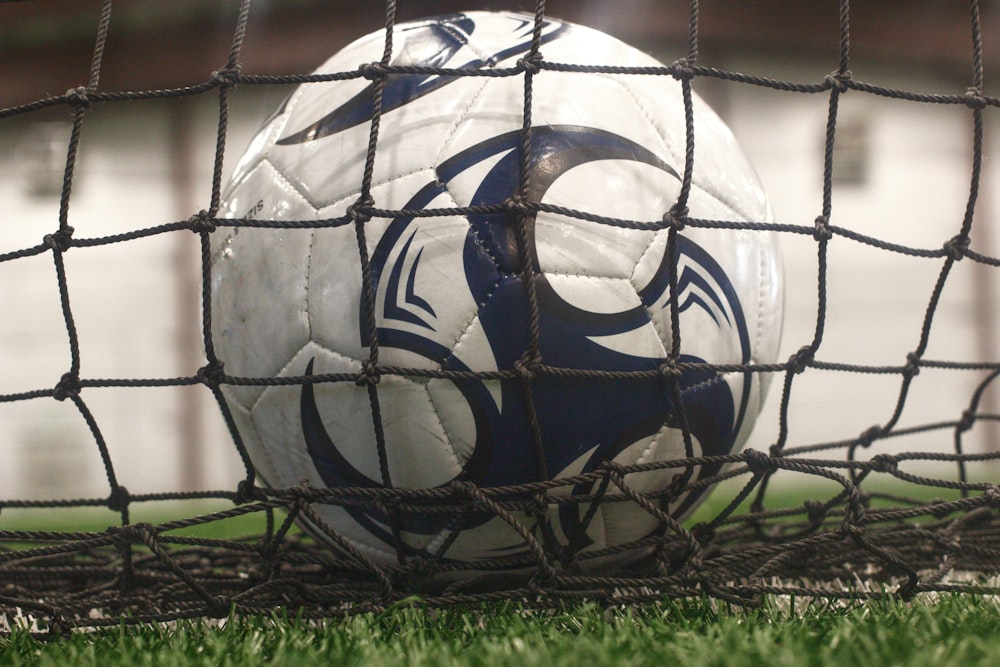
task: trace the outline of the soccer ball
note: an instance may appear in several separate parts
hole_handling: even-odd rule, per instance
[[[681,85],[671,77],[541,71],[533,79],[526,198],[547,208],[530,216],[512,203],[522,181],[524,78],[393,73],[384,82],[369,201],[359,210],[370,135],[374,82],[364,77],[300,85],[260,130],[236,166],[219,216],[294,221],[331,220],[330,226],[294,229],[222,227],[211,236],[212,335],[228,375],[254,378],[324,376],[323,381],[274,385],[223,385],[224,394],[257,473],[271,486],[435,488],[460,480],[482,487],[502,487],[581,475],[611,461],[627,466],[688,457],[669,373],[659,373],[673,346],[672,302],[677,299],[681,361],[720,364],[772,363],[777,355],[782,307],[780,259],[774,235],[761,232],[686,228],[670,253],[666,227],[609,224],[607,219],[658,222],[677,200],[684,170],[685,124]],[[530,555],[524,539],[507,521],[489,512],[395,512],[333,502],[313,504],[315,515],[373,562],[391,566],[399,556],[467,563]],[[395,26],[391,64],[474,70],[512,67],[530,48],[534,21],[521,13],[467,12]],[[692,218],[743,221],[769,221],[770,208],[756,176],[724,123],[698,99],[694,99],[695,167],[688,205]],[[724,455],[740,450],[758,414],[768,384],[762,374],[697,370],[681,373],[679,383],[694,456]],[[546,544],[568,545],[583,560],[615,565],[622,547],[664,531],[662,522],[633,502],[555,503],[541,517],[526,510],[511,514]],[[544,60],[585,65],[656,66],[656,60],[598,31],[547,18],[540,33]],[[348,45],[319,68],[319,73],[352,72],[383,57],[384,32],[375,33]],[[644,493],[663,491],[685,469],[665,467],[628,473],[627,486]],[[688,491],[657,499],[664,511],[683,519],[705,495]],[[596,482],[554,487],[552,494],[593,494]],[[719,465],[694,469],[694,480],[718,472]],[[676,295],[670,290],[672,257],[676,258]],[[375,209],[369,218],[351,213]]]

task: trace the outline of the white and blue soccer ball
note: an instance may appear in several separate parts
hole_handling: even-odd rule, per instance
[[[538,347],[545,366],[573,371],[647,371],[632,380],[542,373],[531,379],[483,379],[473,373],[514,370],[529,350],[529,303],[513,213],[451,214],[375,216],[363,224],[363,240],[371,271],[374,308],[365,307],[358,228],[351,222],[320,229],[221,228],[212,235],[212,334],[227,375],[250,377],[342,374],[346,381],[268,386],[223,386],[239,431],[259,475],[271,486],[432,488],[460,479],[488,488],[577,476],[612,460],[626,466],[686,458],[685,443],[668,382],[656,373],[672,346],[671,301],[678,300],[682,361],[728,364],[772,363],[776,358],[782,317],[781,270],[776,239],[768,233],[690,228],[678,234],[677,297],[671,295],[666,230],[629,229],[554,213],[538,213],[528,224],[526,238],[537,271]],[[529,200],[624,220],[660,221],[681,192],[686,124],[680,84],[669,77],[542,71],[533,80]],[[394,75],[385,82],[371,193],[376,209],[402,211],[501,205],[517,191],[522,159],[523,77]],[[296,220],[341,219],[359,199],[369,141],[373,83],[365,78],[301,85],[266,123],[238,164],[224,198],[221,217]],[[489,513],[398,515],[399,526],[378,510],[314,504],[317,515],[375,563],[395,564],[399,547],[405,555],[465,562],[529,554],[523,539],[509,524]],[[522,14],[467,12],[396,26],[392,64],[472,69],[510,68],[529,51],[534,19]],[[688,206],[692,218],[765,222],[772,216],[762,187],[729,130],[707,106],[695,98],[695,168]],[[767,381],[760,373],[701,371],[679,378],[695,456],[725,455],[741,449],[761,408]],[[657,519],[633,503],[613,502],[592,511],[587,504],[554,504],[542,520],[515,512],[541,541],[570,544],[582,555],[628,544],[663,530]],[[547,61],[588,65],[657,66],[658,61],[599,31],[547,18],[540,36]],[[354,71],[383,57],[384,34],[380,31],[350,44],[320,67],[321,73]],[[380,380],[373,386],[385,445],[381,463],[369,387],[355,382],[376,343]],[[640,493],[664,490],[682,467],[631,473],[625,481]],[[705,495],[688,492],[661,505],[677,519],[687,515]],[[455,378],[408,373],[404,370],[474,372]],[[544,461],[530,427],[529,405],[536,415]],[[560,488],[553,493],[593,493],[587,484]],[[698,468],[695,479],[719,470]],[[613,565],[620,556],[594,559]]]

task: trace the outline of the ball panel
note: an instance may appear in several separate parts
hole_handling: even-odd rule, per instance
[[[355,225],[347,225],[342,227],[315,230],[311,253],[317,260],[311,264],[308,279],[310,309],[308,314],[312,339],[325,348],[352,359],[361,359],[367,357],[361,338],[360,305],[361,301],[362,272]]]
[[[213,337],[227,374],[248,377],[269,377],[275,375],[292,356],[309,340],[308,311],[306,286],[311,231],[243,227],[222,229],[211,236],[212,256]],[[268,219],[312,218],[314,212],[310,205],[264,160],[250,171],[242,182],[234,188],[221,212],[221,217],[256,217]],[[250,407],[263,390],[261,386],[230,386],[230,394],[241,406]]]
[[[632,159],[596,159],[567,171],[549,187],[545,194],[545,203],[609,217],[646,222],[659,221],[673,204],[680,189],[680,183],[676,176],[655,166]],[[634,266],[652,240],[653,232],[628,229],[596,223],[582,224],[579,219],[540,212],[535,222],[535,237],[540,268],[545,271],[624,278],[629,278]]]
[[[375,88],[367,78],[347,81],[304,85],[289,104],[282,136],[267,150],[267,155],[283,171],[294,173],[301,191],[320,209],[360,189],[368,146]],[[373,176],[374,182],[382,182],[430,167],[455,126],[486,81],[475,77],[447,77],[401,74],[387,78],[382,91],[381,120]],[[400,25],[394,33],[393,66],[417,65],[459,68],[474,66],[481,58],[467,43],[467,37],[459,30],[433,22]],[[320,66],[318,73],[356,71],[360,65],[380,61],[383,48],[382,39],[375,38],[356,42]],[[338,169],[330,169],[331,155],[336,157]]]
[[[445,379],[432,379],[425,385],[429,398],[459,465],[464,469],[475,452],[477,441],[477,433],[475,415],[460,387],[454,381]],[[498,382],[494,381],[486,384],[498,385],[490,394],[495,397],[499,392]]]
[[[695,144],[693,184],[713,198],[724,203],[744,220],[770,221],[766,196],[756,174],[729,129],[713,110],[698,97],[693,95]],[[667,85],[669,82],[637,77],[618,78],[631,94],[637,107],[643,110],[677,163],[683,166],[683,156],[686,149],[684,110],[679,85]]]
[[[538,284],[540,306],[542,310],[541,346],[544,361],[556,365],[572,362],[571,368],[609,370],[625,370],[612,362],[618,356],[652,360],[650,366],[666,356],[666,352],[649,319],[642,309],[642,303],[629,281],[575,275],[547,274]]]
[[[364,486],[383,485],[376,439],[371,399],[367,386],[360,386],[352,380],[285,386],[269,386],[253,408],[254,419],[262,439],[288,453],[288,467],[293,470],[310,465],[317,469],[322,486],[353,484]],[[461,473],[461,467],[428,393],[425,382],[387,375],[380,379],[376,391],[385,442],[389,474],[394,487],[423,488],[445,483]],[[285,373],[292,375],[316,375],[360,372],[362,364],[310,343],[293,359]]]
[[[659,520],[634,503],[628,502],[603,503],[599,513],[605,539],[608,545],[619,545],[645,538],[658,528]],[[625,466],[664,462],[686,458],[683,436],[680,430],[675,428],[664,428],[654,435],[636,442],[616,457],[615,461]],[[665,468],[660,470],[630,473],[624,477],[625,484],[638,493],[655,493],[668,487],[675,476],[684,472],[684,468]],[[694,456],[700,456],[702,452],[698,440],[693,438]],[[669,512],[667,503],[654,501],[654,504]],[[679,521],[684,517],[676,516]]]
[[[250,410],[239,405],[231,393],[232,386],[224,385],[222,391],[243,445],[253,464],[254,469],[263,484],[280,488],[281,483],[277,481],[276,471],[284,467],[285,456],[283,450],[273,447],[273,443],[262,441]]]

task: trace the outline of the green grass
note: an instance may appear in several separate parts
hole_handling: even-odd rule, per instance
[[[184,622],[162,626],[127,626],[91,633],[78,633],[47,644],[20,630],[0,641],[0,666],[143,666],[366,665],[470,665],[522,667],[680,665],[759,665],[767,667],[825,665],[996,665],[1000,667],[1000,602],[979,595],[945,595],[933,603],[889,601],[848,604],[771,598],[759,609],[744,609],[706,600],[667,601],[620,610],[605,610],[591,604],[554,612],[526,610],[513,603],[473,609],[434,611],[402,605],[381,614],[365,614],[317,626],[280,616],[230,619],[221,629],[209,622]],[[108,510],[84,509],[65,512],[4,511],[0,529],[101,530],[118,522],[118,516]],[[155,523],[230,508],[226,502],[134,505],[131,520]],[[826,483],[808,487],[776,487],[768,495],[768,509],[799,506],[806,497],[823,500],[836,496],[839,486]],[[188,529],[182,534],[227,537],[257,533],[263,529],[263,516],[255,514]],[[732,485],[717,491],[688,523],[707,519],[720,511],[739,489]],[[953,499],[958,493],[909,485],[896,489],[890,479],[885,492]]]
[[[795,613],[773,602],[755,610],[735,609],[701,600],[667,602],[620,611],[607,611],[588,605],[555,612],[526,611],[511,603],[473,610],[426,611],[402,606],[381,614],[366,614],[316,627],[294,620],[257,618],[229,620],[224,628],[212,628],[204,623],[182,623],[175,627],[124,627],[44,644],[23,633],[0,641],[0,665],[106,667],[178,666],[333,665],[469,665],[522,667],[680,665],[759,665],[767,667],[825,665],[897,665],[938,667],[942,665],[1000,665],[1000,607],[994,602],[970,596],[945,596],[935,604],[882,602],[843,608],[816,600]]]

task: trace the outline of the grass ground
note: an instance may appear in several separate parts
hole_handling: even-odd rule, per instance
[[[647,665],[757,665],[770,667],[828,665],[903,666],[1000,665],[1000,608],[995,601],[967,596],[947,596],[934,603],[883,602],[843,608],[816,601],[795,612],[775,600],[756,610],[735,609],[700,600],[665,602],[622,611],[583,606],[555,612],[525,611],[511,603],[478,610],[432,612],[403,607],[383,613],[359,616],[317,627],[293,620],[266,618],[230,620],[220,629],[201,623],[183,623],[173,627],[124,628],[44,644],[23,634],[0,640],[0,665],[24,666],[251,667],[259,665],[468,666],[556,667],[578,665],[629,667]]]
[[[948,595],[909,603],[887,601],[848,605],[817,600],[768,599],[760,609],[745,609],[707,600],[667,601],[614,611],[586,605],[550,612],[526,610],[512,603],[468,610],[429,611],[403,605],[381,614],[365,614],[319,626],[281,617],[230,619],[221,627],[206,621],[155,627],[123,627],[44,643],[21,631],[0,640],[0,665],[95,667],[309,665],[471,665],[520,667],[578,665],[628,667],[646,665],[754,665],[807,667],[813,665],[1000,666],[1000,602],[990,597]],[[61,515],[70,525],[46,525],[53,529],[100,530],[117,518],[107,510],[81,510],[79,515]],[[259,518],[251,516],[190,530],[196,534],[227,537],[260,531]],[[135,508],[132,520],[157,522],[197,512],[191,507]],[[0,528],[38,527],[41,515],[6,513]],[[770,508],[801,504],[802,489],[776,492],[768,504]],[[731,494],[717,492],[699,513],[705,518],[719,511]],[[837,491],[811,488],[809,497],[828,498]],[[952,498],[952,493],[935,490],[935,496]],[[201,511],[218,510],[224,506],[205,506]],[[57,523],[52,513],[44,523]]]

